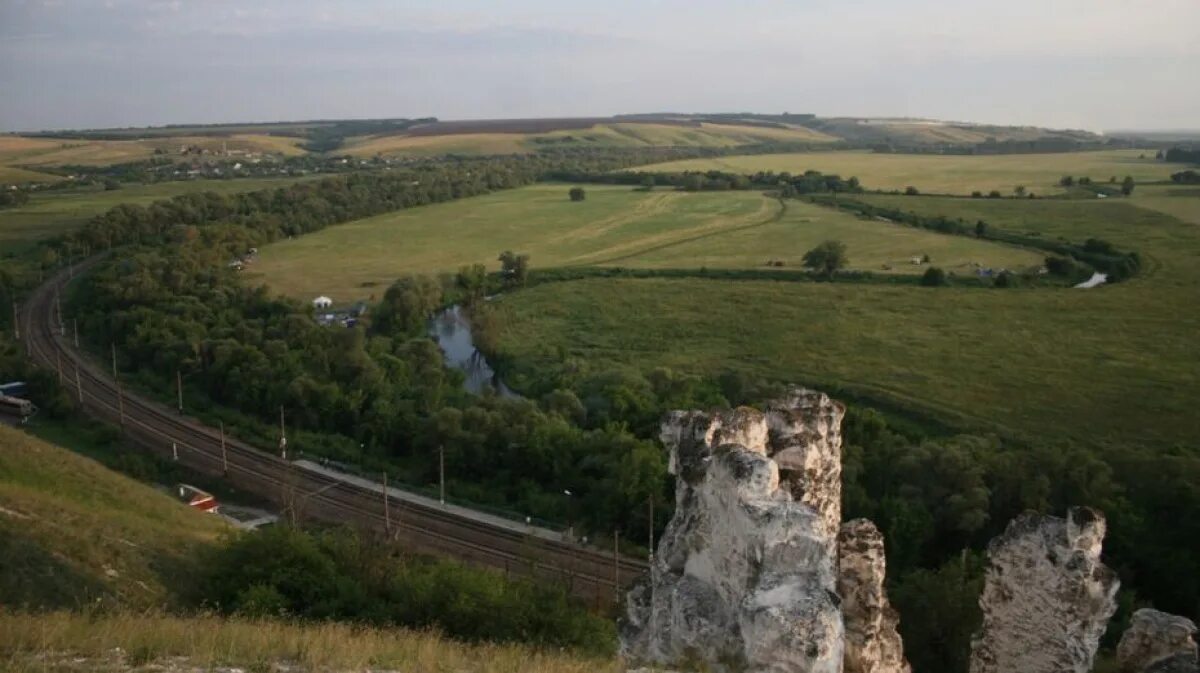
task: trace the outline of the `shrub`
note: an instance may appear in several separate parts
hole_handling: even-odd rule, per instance
[[[586,196],[585,190],[581,187],[574,187],[569,190],[569,197],[571,201],[576,202],[580,202],[585,200]]]
[[[930,287],[943,286],[947,284],[947,277],[945,271],[938,267],[929,267],[921,277],[921,285]]]

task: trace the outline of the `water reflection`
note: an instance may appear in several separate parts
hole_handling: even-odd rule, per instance
[[[470,393],[481,394],[489,389],[504,397],[520,397],[500,381],[483,355],[474,345],[470,324],[463,310],[456,305],[445,310],[430,322],[429,335],[436,340],[443,353],[446,364],[464,372],[465,378],[464,386]]]

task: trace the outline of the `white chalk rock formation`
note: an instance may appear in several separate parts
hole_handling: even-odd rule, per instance
[[[841,597],[845,636],[844,673],[911,673],[911,668],[904,657],[902,640],[897,630],[899,616],[888,601],[884,587],[886,565],[883,536],[875,525],[867,519],[854,519],[843,524],[838,538],[840,567],[838,590]]]
[[[1071,508],[1066,519],[1027,512],[1011,522],[1003,534],[992,540],[988,549],[989,565],[980,602],[984,625],[973,641],[970,673],[1086,673],[1090,671],[1100,638],[1117,606],[1114,599],[1119,583],[1114,573],[1099,561],[1106,528],[1104,516],[1090,507]]]
[[[1140,609],[1133,614],[1130,626],[1124,633],[1117,648],[1117,658],[1122,670],[1131,673],[1143,673],[1169,660],[1176,660],[1176,664],[1186,667],[1189,663],[1194,670],[1197,666],[1198,654],[1195,636],[1198,627],[1189,619],[1151,609]]]
[[[671,453],[670,470],[677,477],[675,514],[664,533],[647,580],[631,591],[621,635],[623,653],[631,660],[648,663],[704,662],[712,669],[786,673],[840,673],[843,661],[843,625],[837,590],[837,535],[840,516],[841,424],[844,408],[823,394],[795,388],[764,413],[747,407],[721,413],[673,412],[663,421],[662,440]]]

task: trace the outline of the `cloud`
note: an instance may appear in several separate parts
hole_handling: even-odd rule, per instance
[[[1096,128],[1107,126],[1195,126],[1200,94],[1193,82],[1200,60],[1200,4],[1192,0],[1064,0],[950,1],[822,0],[687,0],[579,2],[544,0],[487,1],[285,0],[180,2],[161,0],[78,0],[68,3],[9,0],[0,6],[0,129],[353,116],[436,115],[443,118],[603,114],[651,110],[784,110],[853,115],[905,115]]]

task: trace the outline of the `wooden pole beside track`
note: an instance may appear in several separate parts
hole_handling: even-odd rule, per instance
[[[613,570],[614,592],[614,604],[619,604],[620,598],[620,591],[621,587],[620,583],[619,566],[620,562],[619,549],[619,529],[614,529],[613,538],[614,545],[613,548]]]
[[[61,388],[64,384],[64,378],[62,368],[61,356],[61,352],[56,350],[55,352],[56,358],[56,366],[58,377],[58,382]]]
[[[177,400],[178,412],[181,416],[184,412],[183,401],[182,381],[181,374],[181,370],[177,369]]]
[[[387,474],[385,470],[382,474],[383,496],[385,523],[385,533],[390,536],[391,530],[388,489],[387,482]]]
[[[73,333],[74,345],[77,350],[79,347],[79,342],[78,323],[77,319],[73,319]]]
[[[83,402],[83,394],[79,367],[80,366],[76,365],[75,372],[75,376],[77,388],[79,402],[82,406]]]
[[[280,452],[281,456],[285,461],[287,458],[287,443],[284,410],[283,404],[280,407]]]
[[[13,312],[13,319],[14,339],[19,341],[20,339],[19,314],[17,301],[13,300],[12,304]]]
[[[439,444],[439,500],[441,505],[445,506],[445,473],[444,450],[444,445]]]
[[[125,420],[123,398],[123,390],[119,376],[117,365],[117,356],[114,341],[111,345],[112,368],[113,376],[116,389],[119,415],[119,424],[122,432],[124,432],[125,426]]]
[[[225,435],[223,421],[219,421],[220,443],[222,459],[223,471],[224,476],[228,477],[229,473],[227,453],[227,448]]]
[[[649,524],[648,528],[649,546],[649,560],[652,564],[654,553],[654,517],[653,496],[648,497],[649,511]]]

